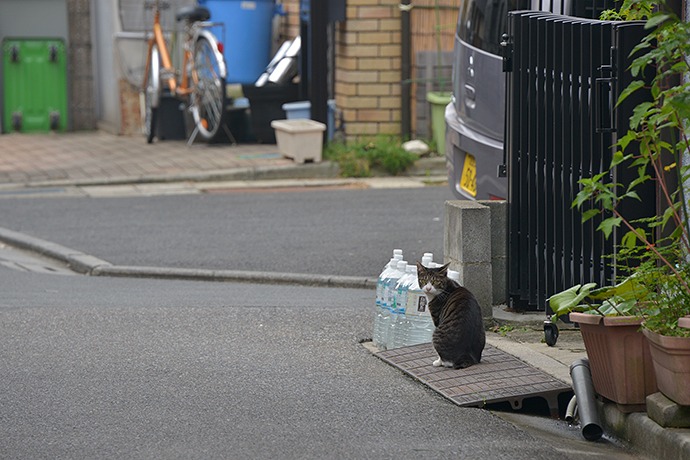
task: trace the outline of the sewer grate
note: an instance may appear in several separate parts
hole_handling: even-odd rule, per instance
[[[465,369],[452,369],[432,366],[432,362],[436,359],[437,355],[431,343],[423,344],[377,352],[376,356],[411,376],[460,406],[467,407],[482,407],[492,404],[508,402],[513,409],[520,410],[524,399],[536,397],[542,397],[548,405],[552,416],[557,416],[559,395],[572,392],[571,387],[561,381],[513,356],[487,344],[482,355],[481,363]]]

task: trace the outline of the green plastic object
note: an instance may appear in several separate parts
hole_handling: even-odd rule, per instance
[[[445,135],[446,131],[445,114],[445,109],[451,100],[451,92],[429,92],[427,95],[427,100],[430,104],[431,110],[431,118],[432,136],[436,143],[438,152],[440,154],[445,154]]]
[[[67,127],[67,56],[65,44],[62,39],[5,39],[2,44],[4,105],[2,122],[4,132],[34,132],[65,131]]]

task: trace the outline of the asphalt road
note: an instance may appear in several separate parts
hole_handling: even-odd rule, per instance
[[[141,279],[107,278],[35,272],[47,262],[28,263],[15,254],[0,255],[0,458],[322,459],[343,458],[551,459],[556,458],[631,458],[608,443],[590,445],[580,439],[577,429],[561,427],[547,437],[542,432],[557,425],[499,416],[487,410],[458,407],[375,357],[359,343],[371,337],[374,290]],[[440,260],[444,187],[417,190],[327,192],[135,198],[40,198],[0,200],[0,225],[76,249],[119,264],[267,270],[374,276],[396,246],[414,256],[432,249]]]
[[[412,189],[380,190],[331,190],[273,193],[268,192],[117,198],[33,198],[0,200],[0,226],[60,244],[119,265],[239,270],[375,277],[390,258],[394,248],[402,248],[408,261],[420,260],[423,252],[433,252],[439,262],[443,257],[444,201],[452,198],[446,186]]]
[[[0,458],[319,458],[460,458],[553,459],[558,450],[485,410],[458,408],[373,356],[359,342],[370,335],[373,311],[371,290],[313,288],[222,283],[100,278],[22,273],[0,266],[0,430]]]

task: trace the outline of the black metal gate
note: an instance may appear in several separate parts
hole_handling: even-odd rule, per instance
[[[531,11],[519,11],[510,13],[508,34],[504,38],[507,93],[505,148],[509,180],[509,255],[508,292],[511,306],[524,310],[546,310],[549,296],[573,285],[592,281],[602,285],[614,278],[611,260],[604,254],[613,254],[617,235],[607,241],[597,229],[598,221],[581,222],[581,213],[570,206],[579,189],[578,179],[596,174],[609,167],[617,133],[626,133],[632,108],[641,101],[631,98],[615,108],[616,97],[628,84],[631,77],[627,71],[630,51],[646,34],[641,22],[605,22]],[[644,190],[642,204],[654,207],[654,189]],[[622,211],[628,217],[650,215],[639,207]],[[617,182],[627,183],[626,170],[615,171]]]

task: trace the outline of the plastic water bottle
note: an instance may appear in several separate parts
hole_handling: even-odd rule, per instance
[[[389,262],[385,265],[377,280],[376,295],[376,305],[379,306],[382,304],[383,290],[385,275],[394,267],[393,260],[398,261],[403,259],[402,250],[400,249],[394,249],[393,256]]]
[[[408,290],[416,280],[416,265],[408,264],[405,268],[405,274],[399,280],[396,287],[396,301],[389,332],[389,340],[390,346],[387,348],[396,348],[404,346],[404,340],[406,324],[405,310],[408,296]]]
[[[391,344],[390,339],[391,322],[393,318],[395,308],[396,286],[398,281],[404,274],[404,270],[407,265],[407,261],[400,260],[384,282],[383,301],[381,311],[382,315],[380,327],[381,331],[380,337],[381,341],[379,346],[383,348],[389,348]]]
[[[405,324],[401,327],[404,331],[403,346],[409,346],[418,344],[431,342],[434,329],[433,320],[429,311],[427,298],[420,286],[415,275],[414,282],[408,290],[408,294],[405,309]],[[427,266],[434,263],[429,261]]]
[[[393,256],[383,269],[378,278],[376,290],[375,313],[373,338],[374,344],[380,347],[383,345],[383,333],[381,327],[381,322],[383,315],[382,309],[383,305],[383,294],[385,281],[397,265],[397,261],[403,258],[401,249],[394,249]]]
[[[460,282],[459,276],[459,272],[457,271],[451,270],[449,269],[447,273],[447,277],[453,280],[459,284]]]

